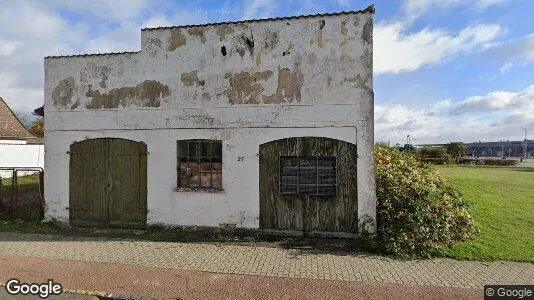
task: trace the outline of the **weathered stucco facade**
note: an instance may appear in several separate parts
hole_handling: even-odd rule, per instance
[[[46,217],[69,221],[69,148],[73,143],[96,138],[119,138],[142,142],[147,145],[147,224],[155,224],[218,226],[228,223],[247,228],[259,228],[259,146],[270,141],[293,137],[325,137],[348,142],[357,145],[357,213],[359,221],[374,221],[376,204],[374,183],[373,128],[372,23],[374,7],[362,11],[338,14],[202,25],[142,29],[141,34],[141,51],[135,52],[45,58],[45,181]],[[222,192],[177,190],[177,169],[176,140],[213,139],[222,141]]]

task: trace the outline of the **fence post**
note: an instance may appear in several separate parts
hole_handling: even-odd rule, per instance
[[[45,207],[44,194],[44,172],[43,170],[39,170],[39,191],[41,203],[40,210],[40,214],[41,220],[44,219],[44,211]]]
[[[15,169],[13,169],[12,183],[12,198],[11,213],[10,213],[12,220],[15,216],[15,212],[17,197],[18,192],[17,175],[17,170]]]

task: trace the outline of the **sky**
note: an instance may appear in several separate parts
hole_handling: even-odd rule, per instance
[[[375,107],[375,140],[403,144],[409,134],[413,144],[433,143],[514,140],[524,140],[524,127],[528,128],[530,136],[534,136],[534,23],[534,0],[378,0],[374,1],[344,0],[246,0],[242,1],[118,0],[0,0],[0,96],[18,113],[25,115],[43,104],[43,57],[50,55],[63,55],[140,50],[140,28],[181,25],[357,10],[364,9],[371,4],[375,4],[373,43]]]

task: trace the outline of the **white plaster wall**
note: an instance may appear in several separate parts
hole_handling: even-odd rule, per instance
[[[146,143],[148,152],[147,160],[148,194],[148,223],[161,223],[179,225],[192,225],[217,226],[221,223],[236,223],[239,227],[258,228],[259,194],[258,186],[259,178],[258,153],[260,144],[270,141],[293,136],[323,136],[348,141],[354,143],[356,139],[356,129],[352,127],[338,127],[336,128],[274,128],[270,129],[252,128],[230,129],[175,129],[152,131],[142,130],[90,132],[56,132],[47,134],[47,138],[59,141],[55,143],[47,143],[47,175],[45,179],[47,200],[47,215],[64,221],[68,220],[69,170],[69,147],[74,142],[90,138],[109,137],[119,137]],[[223,143],[223,192],[175,192],[177,179],[176,170],[176,140],[196,138],[220,139]],[[237,161],[237,157],[244,157],[244,161]],[[54,174],[53,179],[49,174]]]
[[[358,213],[360,219],[375,218],[373,138],[372,46],[372,13],[363,13],[200,27],[202,35],[187,28],[142,30],[142,50],[134,53],[52,58],[45,59],[45,165],[45,197],[47,204],[46,217],[68,221],[68,193],[69,147],[73,142],[91,138],[108,137],[123,138],[145,142],[148,147],[148,223],[216,226],[220,223],[236,223],[240,226],[256,228],[258,224],[258,150],[261,143],[294,136],[323,136],[356,143],[358,151]],[[220,138],[223,142],[223,193],[192,192],[176,192],[176,139]],[[117,100],[121,89],[135,87],[148,79],[169,90],[158,95],[158,106],[148,106],[134,97],[126,97],[121,104],[96,109],[90,106],[95,97],[87,93],[97,91],[99,95],[112,95]],[[169,48],[176,33],[185,37],[184,43],[174,49]],[[245,41],[246,37],[254,39],[254,51],[248,50]],[[184,81],[184,74],[197,73],[193,81]],[[234,103],[236,99],[253,99],[246,104]],[[221,54],[221,46],[226,46],[227,56]],[[289,70],[289,78],[283,77],[283,69]],[[245,156],[244,162],[237,162],[237,156]],[[266,100],[278,94],[275,102]],[[239,81],[229,80],[237,74]],[[222,27],[227,34],[220,35]]]
[[[27,144],[27,141],[25,140],[1,140],[0,138],[0,144]]]
[[[44,145],[26,144],[4,144],[0,143],[0,167],[44,167]]]

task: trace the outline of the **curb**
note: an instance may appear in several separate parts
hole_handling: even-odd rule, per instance
[[[86,295],[91,296],[104,297],[108,297],[114,294],[111,294],[106,292],[100,291],[85,290],[79,289],[63,289],[62,292],[62,294],[66,293],[75,294]],[[6,288],[6,286],[4,283],[0,283],[0,288]]]

